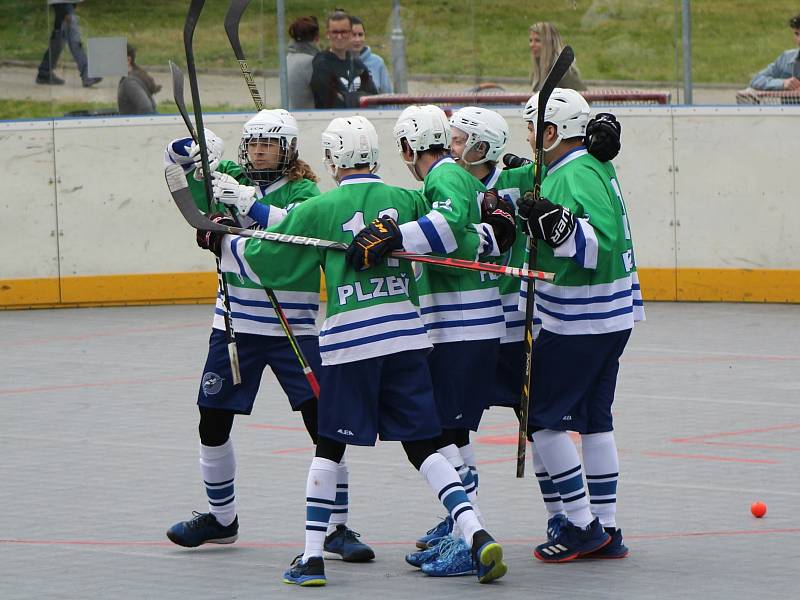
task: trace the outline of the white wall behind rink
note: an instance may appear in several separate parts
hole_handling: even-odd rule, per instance
[[[3,232],[0,236],[0,280],[99,275],[212,271],[211,257],[196,247],[193,233],[175,210],[163,179],[163,150],[169,140],[187,133],[178,116],[153,116],[0,123],[0,208]],[[621,154],[615,161],[632,226],[639,267],[666,268],[800,269],[800,215],[797,204],[800,107],[671,107],[611,108],[623,125]],[[376,125],[382,146],[380,173],[389,184],[418,187],[397,152],[391,131],[399,110],[362,112]],[[342,113],[323,111],[296,114],[301,128],[300,154],[319,174],[323,192],[335,185],[322,166],[319,136],[331,118]],[[226,158],[234,160],[245,114],[206,115],[205,123],[226,141]],[[512,129],[509,151],[530,157],[519,110],[501,109]]]

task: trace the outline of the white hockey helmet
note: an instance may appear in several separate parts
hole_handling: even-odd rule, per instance
[[[331,175],[336,177],[339,169],[356,167],[360,165],[368,165],[372,173],[378,169],[379,151],[378,135],[375,128],[371,122],[364,117],[356,115],[349,117],[340,117],[333,119],[322,134],[322,146],[324,154],[324,162]]]
[[[289,166],[297,157],[297,143],[299,131],[295,118],[287,111],[282,109],[260,111],[245,123],[239,148],[239,162],[249,179],[259,184],[269,184],[280,178],[285,172]],[[254,140],[278,140],[282,151],[280,159],[275,167],[264,169],[256,169],[252,163],[248,151],[248,143]]]
[[[509,128],[505,119],[499,113],[483,108],[470,106],[462,108],[453,114],[449,122],[452,127],[460,130],[468,135],[462,156],[458,158],[468,164],[480,164],[488,161],[497,162],[505,148],[509,135]],[[470,163],[464,158],[471,149],[482,143],[486,143],[488,147],[485,157],[475,162]]]
[[[563,139],[567,139],[584,136],[589,119],[590,111],[589,105],[580,93],[571,89],[555,88],[547,102],[545,109],[544,122],[556,125],[558,140],[551,149]],[[538,109],[538,92],[528,100],[522,114],[523,120],[536,125]]]
[[[400,115],[393,129],[394,136],[398,149],[402,152],[402,139],[407,140],[409,146],[415,153],[431,149],[449,149],[451,142],[450,126],[446,115],[442,109],[433,105],[417,106],[413,105],[406,108]]]

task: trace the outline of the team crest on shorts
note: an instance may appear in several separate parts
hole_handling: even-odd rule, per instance
[[[202,378],[201,387],[205,396],[209,396],[217,394],[222,388],[223,382],[223,378],[219,375],[213,372],[206,372]]]

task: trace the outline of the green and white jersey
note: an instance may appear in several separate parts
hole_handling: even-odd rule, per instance
[[[251,280],[229,273],[225,273],[234,331],[242,333],[284,337],[284,333],[274,309],[261,285]],[[319,310],[320,275],[319,270],[315,273],[303,273],[292,279],[288,279],[281,288],[273,290],[290,324],[295,335],[317,335],[316,320]],[[263,187],[255,185],[259,204],[263,205],[261,227],[279,223],[294,207],[308,198],[319,195],[319,190],[314,182],[305,179],[293,181],[284,176],[270,185]],[[198,209],[205,211],[207,207],[204,182],[195,180],[191,171],[186,178]],[[222,160],[217,168],[218,172],[229,174],[244,185],[254,185],[245,175],[240,165],[233,161]],[[224,331],[224,307],[221,293],[218,289],[213,327]],[[250,217],[237,215],[242,227],[252,227],[255,222]],[[212,212],[227,212],[227,206],[217,203],[212,208]]]
[[[319,277],[320,266],[324,270],[328,295],[326,319],[319,334],[320,352],[323,365],[341,364],[410,350],[430,348],[431,344],[422,321],[412,300],[414,280],[411,262],[391,259],[369,270],[357,273],[345,260],[345,253],[339,250],[326,250],[312,247],[262,241],[236,236],[225,236],[221,266],[223,270],[274,288],[284,289],[289,283],[306,276]],[[383,215],[389,215],[399,223],[417,220],[420,193],[387,185],[376,175],[353,175],[344,178],[338,188],[306,201],[289,212],[286,218],[269,231],[329,240],[349,244],[367,223]]]
[[[537,281],[535,287],[536,312],[541,319],[543,329],[556,333],[569,335],[605,333],[630,329],[645,317],[627,214],[615,171],[610,162],[602,163],[588,153],[584,146],[579,146],[548,166],[541,190],[542,197],[569,208],[576,218],[576,227],[572,235],[555,250],[541,240],[537,245],[536,269],[556,273],[553,283]],[[524,282],[520,299],[522,305],[527,291]]]
[[[475,260],[482,249],[475,227],[481,221],[481,200],[486,188],[473,176],[457,165],[448,155],[434,164],[425,178],[419,220],[401,225],[405,250]],[[505,334],[505,324],[498,286],[499,275],[424,265],[416,265],[420,312],[433,344],[450,342],[502,338]]]

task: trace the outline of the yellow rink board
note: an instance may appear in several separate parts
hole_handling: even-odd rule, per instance
[[[154,304],[181,304],[212,303],[216,288],[216,273],[173,273],[95,276],[79,276],[55,278],[0,280],[0,309],[141,305]],[[800,303],[800,270],[696,269],[654,269],[642,268],[639,272],[644,299],[655,301],[680,301]],[[323,301],[325,296],[323,281]]]

